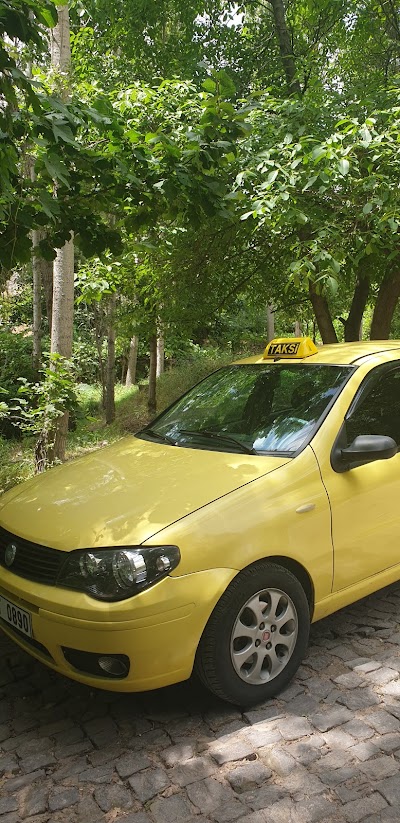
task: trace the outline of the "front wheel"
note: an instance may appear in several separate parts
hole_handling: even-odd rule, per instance
[[[310,623],[309,605],[303,588],[295,576],[284,568],[266,561],[260,561],[237,575],[217,604],[206,626],[197,651],[195,670],[205,686],[221,698],[238,705],[249,707],[274,696],[288,684],[295,673],[307,649]]]

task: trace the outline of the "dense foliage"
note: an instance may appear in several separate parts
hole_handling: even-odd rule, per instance
[[[115,373],[122,381],[133,368],[129,353],[135,348],[139,378],[155,376],[156,337],[162,364],[162,340],[170,364],[197,345],[223,345],[229,349],[261,343],[274,316],[277,333],[309,332],[325,342],[389,336],[400,292],[399,233],[400,110],[399,106],[400,4],[381,0],[304,0],[228,3],[217,0],[132,0],[110,3],[99,0],[79,0],[70,4],[69,17],[72,62],[65,77],[49,57],[49,42],[61,25],[51,0],[0,0],[0,264],[9,297],[0,312],[4,391],[14,393],[7,338],[22,327],[26,338],[32,325],[31,288],[32,268],[35,282],[34,371],[24,365],[22,374],[34,382],[40,353],[47,350],[51,322],[51,261],[72,235],[75,243],[76,310],[74,332],[74,357],[77,380],[102,382],[104,402],[113,390]],[[32,410],[38,407],[37,392],[32,388]]]

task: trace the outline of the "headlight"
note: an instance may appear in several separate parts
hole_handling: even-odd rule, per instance
[[[83,591],[97,599],[111,601],[126,599],[147,588],[166,576],[177,566],[180,560],[180,552],[177,546],[143,547],[138,546],[71,551],[61,569],[57,579],[57,585]]]

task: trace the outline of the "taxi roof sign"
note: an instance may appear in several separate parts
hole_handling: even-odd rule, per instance
[[[294,359],[301,359],[315,354],[319,351],[312,340],[308,337],[292,337],[290,338],[277,338],[269,342],[263,354],[263,359],[279,359],[283,358]]]

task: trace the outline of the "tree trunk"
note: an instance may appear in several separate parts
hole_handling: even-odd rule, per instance
[[[61,96],[63,100],[68,99],[69,93],[69,82],[67,76],[69,72],[71,64],[71,52],[70,39],[69,16],[68,5],[57,5],[58,20],[57,24],[51,31],[50,47],[51,51],[51,66],[63,75],[62,81],[63,89]]]
[[[400,294],[400,271],[389,274],[385,277],[380,287],[375,306],[371,325],[370,336],[370,340],[383,340],[389,337],[392,319]]]
[[[74,250],[73,239],[66,243],[62,249],[57,250],[57,255],[54,262],[53,303],[51,344],[51,353],[60,355],[65,359],[70,360],[72,353],[74,297]],[[51,461],[64,459],[68,429],[68,410],[63,415],[57,419],[54,444],[51,450]]]
[[[148,411],[153,416],[156,412],[156,378],[157,356],[157,337],[155,333],[150,339],[150,356],[149,373],[148,396]]]
[[[108,343],[107,353],[106,382],[105,404],[106,424],[111,424],[115,419],[115,329],[115,320],[116,294],[112,293],[109,298],[108,302],[107,321],[107,345]]]
[[[103,358],[103,342],[105,334],[103,309],[101,303],[93,302],[93,309],[95,333],[95,340],[98,357],[98,362],[102,394],[102,409],[105,410],[106,398],[106,370]]]
[[[323,343],[325,344],[338,342],[336,333],[333,324],[328,304],[325,296],[317,292],[315,284],[310,281],[309,286],[309,294],[318,327]]]
[[[41,276],[40,259],[36,253],[40,239],[40,232],[37,230],[32,230],[32,245],[33,253],[32,258],[33,280],[33,368],[38,375],[41,363],[41,343],[42,323],[41,300]]]
[[[289,93],[290,94],[294,93],[300,96],[301,90],[299,82],[296,75],[296,68],[291,39],[289,31],[287,27],[285,9],[283,0],[270,0],[273,12],[276,32],[283,66]]]
[[[125,382],[126,387],[130,387],[136,383],[136,371],[137,365],[138,347],[139,339],[137,335],[133,335],[130,342],[130,345],[127,370]]]
[[[51,354],[60,354],[63,358],[70,359],[72,354],[74,296],[74,250],[72,234],[71,238],[61,249],[57,250],[57,254],[53,269],[53,302],[51,344]],[[61,100],[66,101],[69,96],[69,84],[68,77],[71,61],[71,56],[68,5],[57,6],[58,18],[58,23],[51,31],[51,65],[61,75],[62,83]],[[68,410],[56,421],[54,444],[52,451],[52,459],[64,460],[68,426]]]
[[[164,371],[164,357],[165,351],[164,340],[164,336],[162,328],[158,326],[157,335],[157,343],[156,366],[156,377],[159,377]]]
[[[356,285],[348,317],[344,323],[345,341],[350,342],[360,340],[362,337],[361,327],[363,316],[369,293],[369,278],[365,276],[359,276]]]
[[[267,304],[267,343],[274,339],[275,331],[275,312],[273,308],[272,304]]]
[[[41,278],[44,294],[46,306],[48,327],[50,336],[52,329],[52,311],[53,289],[53,262],[40,258],[39,263],[40,264]]]

